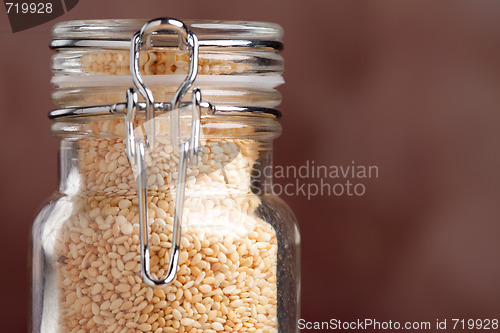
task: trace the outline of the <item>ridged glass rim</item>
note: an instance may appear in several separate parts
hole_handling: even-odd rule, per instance
[[[247,21],[202,20],[187,19],[182,21],[197,35],[200,40],[210,39],[227,40],[233,39],[238,40],[243,39],[253,41],[274,41],[279,42],[282,40],[284,31],[282,27],[276,23]],[[103,39],[108,40],[129,40],[150,19],[100,19],[96,20],[76,20],[57,23],[52,30],[53,39],[82,39],[99,40]]]

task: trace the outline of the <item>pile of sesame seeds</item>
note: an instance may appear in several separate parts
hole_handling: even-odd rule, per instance
[[[275,230],[266,222],[255,216],[254,212],[259,203],[259,198],[250,192],[250,174],[256,159],[256,142],[248,139],[205,139],[196,167],[190,167],[188,173],[178,274],[174,282],[167,286],[152,288],[142,282],[140,271],[138,204],[134,174],[125,154],[124,138],[95,136],[78,140],[78,165],[81,177],[81,192],[75,199],[73,215],[64,223],[59,236],[57,273],[58,277],[61,332],[81,333],[86,332],[193,332],[277,332],[277,242]],[[161,135],[149,157],[148,189],[149,236],[151,255],[151,272],[155,278],[162,278],[167,270],[172,237],[176,171],[178,159],[167,140],[162,140]],[[102,121],[91,124],[96,132],[121,132],[121,122]]]
[[[189,65],[189,56],[187,52],[175,51],[166,51],[148,50],[146,51],[140,51],[140,71],[144,74],[151,75],[187,74]],[[104,52],[92,53],[82,56],[81,62],[82,70],[87,73],[114,75],[130,75],[129,63],[130,64],[129,52],[115,52]],[[198,74],[205,75],[216,75],[223,74],[240,73],[250,69],[250,65],[239,62],[228,61],[228,55],[218,52],[201,52],[199,59]]]

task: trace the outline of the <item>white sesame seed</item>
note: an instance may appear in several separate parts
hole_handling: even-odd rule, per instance
[[[222,324],[218,322],[213,322],[211,326],[214,330],[218,331],[222,331],[224,328]]]
[[[190,318],[182,318],[181,320],[181,324],[185,326],[192,326],[194,322],[194,320]]]
[[[177,309],[173,309],[172,312],[174,319],[179,320],[181,320],[182,316],[180,312]]]

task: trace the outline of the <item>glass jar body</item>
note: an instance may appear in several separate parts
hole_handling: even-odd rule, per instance
[[[133,171],[125,153],[124,120],[113,117],[78,118],[54,123],[53,130],[61,138],[60,161],[60,187],[54,198],[42,209],[33,226],[33,332],[211,332],[216,331],[249,332],[296,332],[299,306],[299,235],[295,219],[286,204],[267,190],[272,180],[265,170],[271,166],[272,140],[280,130],[276,120],[270,117],[252,117],[237,119],[215,117],[202,121],[205,135],[197,165],[188,169],[178,273],[174,282],[166,286],[150,287],[142,282],[141,271],[137,190]],[[149,154],[148,181],[149,238],[151,255],[150,269],[155,277],[160,278],[165,274],[171,246],[176,172],[178,157],[160,130],[154,147]]]

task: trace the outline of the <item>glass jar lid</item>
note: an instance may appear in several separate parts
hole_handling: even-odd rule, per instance
[[[267,110],[279,104],[281,94],[274,88],[283,83],[283,58],[277,53],[282,47],[283,30],[278,24],[259,22],[198,20],[168,20],[181,24],[183,28],[158,24],[164,20],[114,19],[110,20],[84,20],[63,22],[54,26],[51,47],[57,51],[52,60],[52,82],[57,86],[52,95],[54,103],[66,109],[51,111],[51,116],[100,114],[124,111],[123,94],[132,84],[137,85],[133,77],[140,76],[141,85],[147,85],[158,97],[163,96],[159,101],[165,101],[183,96],[192,99],[191,86],[196,79],[196,86],[207,93],[207,101],[217,105],[218,112],[232,110],[242,115],[253,109],[253,113],[279,115],[278,110]],[[186,31],[196,39],[196,52],[186,50]],[[134,41],[140,32],[141,39],[139,48]],[[154,105],[160,109],[168,108],[166,103]],[[96,91],[106,92],[105,96],[96,95]],[[144,31],[146,26],[156,28]],[[142,97],[146,98],[144,92],[140,89]],[[102,104],[97,101],[102,98]]]

